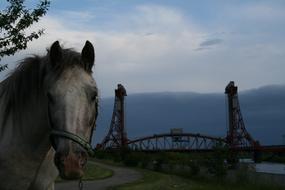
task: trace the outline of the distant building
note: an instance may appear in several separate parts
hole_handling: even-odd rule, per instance
[[[285,134],[283,135],[282,136],[282,144],[285,145]]]
[[[183,128],[172,128],[170,131],[171,134],[183,134]]]
[[[170,131],[171,134],[173,135],[177,135],[179,136],[172,136],[172,142],[181,142],[182,141],[182,137],[180,136],[178,135],[182,134],[183,134],[183,128],[172,128]]]

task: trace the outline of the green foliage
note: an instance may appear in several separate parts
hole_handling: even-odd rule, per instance
[[[140,157],[140,166],[143,168],[147,168],[149,165],[151,161],[151,157],[149,155],[145,154],[141,154]]]
[[[198,180],[188,179],[173,175],[168,175],[163,173],[155,172],[147,170],[139,170],[143,174],[143,178],[135,182],[130,183],[122,185],[115,187],[109,188],[109,190],[162,190],[160,189],[167,190],[230,190],[270,190],[280,190],[285,188],[274,184],[266,184],[268,185],[260,184],[255,184],[249,183],[245,184],[233,183],[226,181],[217,182],[217,180]]]
[[[32,10],[29,9],[24,6],[24,0],[6,0],[10,5],[0,12],[0,35],[1,33],[0,42],[0,59],[5,56],[14,55],[17,51],[22,50],[27,48],[27,43],[32,40],[37,39],[44,33],[44,29],[39,29],[41,30],[31,32],[27,34],[26,29],[30,27],[33,23],[38,22],[41,17],[45,15],[50,5],[50,0],[40,0],[36,8]],[[0,65],[0,71],[3,71],[8,65]]]
[[[157,190],[161,189],[170,190],[175,189],[184,190],[188,189],[192,186],[192,182],[176,176],[174,175],[169,175],[151,171],[145,170],[141,170],[139,171],[143,174],[143,178],[135,182],[122,185],[115,187],[109,188],[109,190],[118,190]]]
[[[227,156],[227,160],[229,167],[229,168],[234,169],[236,169],[238,162],[239,162],[238,157],[238,153],[236,152],[228,151]]]
[[[153,169],[156,171],[162,171],[162,167],[163,161],[160,159],[156,160],[153,160],[152,165],[153,163]]]
[[[126,166],[130,166],[133,167],[138,166],[138,165],[140,161],[140,155],[135,153],[135,152],[133,153],[127,153],[124,158],[123,161],[123,162]]]
[[[113,175],[113,171],[109,169],[99,166],[95,163],[91,161],[90,163],[90,160],[87,164],[86,168],[84,172],[83,180],[92,180],[103,179],[111,177]]]
[[[199,174],[200,170],[200,166],[198,161],[196,160],[192,160],[194,161],[190,160],[192,161],[188,162],[188,166],[190,167],[190,172],[191,176],[197,176]]]
[[[237,169],[236,176],[236,182],[239,184],[247,184],[249,182],[248,169],[248,165],[244,164],[240,165],[239,169]]]
[[[214,150],[212,154],[209,157],[206,162],[206,166],[208,169],[209,173],[210,173],[219,178],[223,178],[227,173],[227,165],[226,161],[228,157],[229,152],[227,148],[223,144],[219,143],[217,143],[214,148]]]
[[[269,183],[264,185],[262,181],[251,181],[248,175],[248,169],[246,165],[240,167],[233,179],[227,178],[226,177],[228,169],[227,159],[231,158],[236,160],[236,155],[231,154],[227,146],[223,144],[216,144],[214,148],[214,152],[206,153],[198,153],[160,152],[153,153],[139,152],[133,152],[126,150],[125,154],[120,162],[128,166],[137,166],[141,168],[146,168],[160,172],[156,172],[148,170],[138,169],[143,173],[144,177],[136,182],[112,188],[110,189],[117,189],[126,190],[130,189],[134,190],[147,189],[177,189],[181,190],[186,189],[203,189],[207,190],[209,189],[226,190],[230,189],[235,190],[261,190],[272,189],[276,190],[283,189],[277,185]],[[113,152],[112,155],[116,155]],[[213,175],[209,175],[210,172]]]
[[[95,156],[94,157],[98,159],[106,159],[105,152],[100,150],[95,150]]]
[[[264,161],[270,162],[281,163],[285,164],[285,153],[273,154],[274,155],[267,153],[268,154],[262,153],[264,154],[262,159]]]
[[[119,150],[96,150],[95,153],[95,158],[100,159],[111,160],[115,162],[119,162],[122,161],[122,155]]]

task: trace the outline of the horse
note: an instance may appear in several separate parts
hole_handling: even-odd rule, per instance
[[[95,54],[93,45],[87,40],[80,54],[72,49],[66,49],[61,47],[59,42],[55,41],[47,51],[46,56],[40,56],[34,55],[24,59],[20,63],[16,68],[5,80],[0,83],[0,190],[49,190],[54,189],[54,181],[59,174],[61,178],[71,180],[80,179],[83,175],[88,156],[94,153],[90,144],[95,126],[98,110],[98,91],[96,82],[92,76],[92,70],[95,60]]]

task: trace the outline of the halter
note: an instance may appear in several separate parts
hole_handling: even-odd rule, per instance
[[[89,142],[85,140],[85,139],[81,137],[76,134],[66,131],[54,129],[52,129],[50,133],[50,138],[52,142],[52,138],[55,136],[68,139],[73,141],[74,142],[78,144],[87,151],[88,155],[92,157],[96,156],[95,155],[95,152],[93,148],[92,147],[91,143],[94,129],[96,128],[96,121],[98,114],[98,96],[96,99],[96,113],[95,118],[92,123],[91,126],[92,126],[91,131]]]
[[[86,140],[79,136],[75,134],[65,131],[57,130],[53,129],[50,134],[51,138],[54,136],[56,136],[68,139],[73,141],[78,144],[86,150],[88,154],[92,157],[96,154],[95,153],[92,147],[91,142],[93,130],[92,129],[90,140],[88,143]]]

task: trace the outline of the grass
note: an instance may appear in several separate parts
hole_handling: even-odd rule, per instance
[[[242,185],[229,183],[224,181],[222,182],[205,180],[201,179],[195,179],[195,180],[179,177],[174,175],[170,175],[141,169],[139,171],[143,174],[143,178],[133,183],[126,184],[119,186],[110,188],[110,190],[162,190],[201,190],[270,190],[280,190],[285,187],[281,187],[270,185],[264,185],[244,184]]]
[[[107,178],[112,176],[113,175],[113,171],[109,169],[104,168],[97,165],[94,162],[90,161],[92,162],[88,162],[85,170],[84,175],[82,179],[85,180],[98,180]],[[56,181],[56,182],[60,182],[65,181],[59,177],[58,177]]]
[[[116,162],[110,159],[102,159],[90,158],[90,161],[102,163],[108,165],[116,166],[121,167],[119,166],[124,167],[125,165],[121,162],[123,161],[117,162]]]
[[[183,190],[189,188],[191,185],[190,181],[173,175],[169,175],[151,171],[143,170],[138,170],[143,174],[143,178],[133,183],[125,184],[117,187],[113,187],[109,189],[112,190],[160,190],[158,189],[169,190],[176,189]]]
[[[83,180],[95,180],[104,179],[112,176],[113,175],[113,171],[109,169],[101,167],[92,162],[88,162],[86,168],[85,173],[83,177]]]

